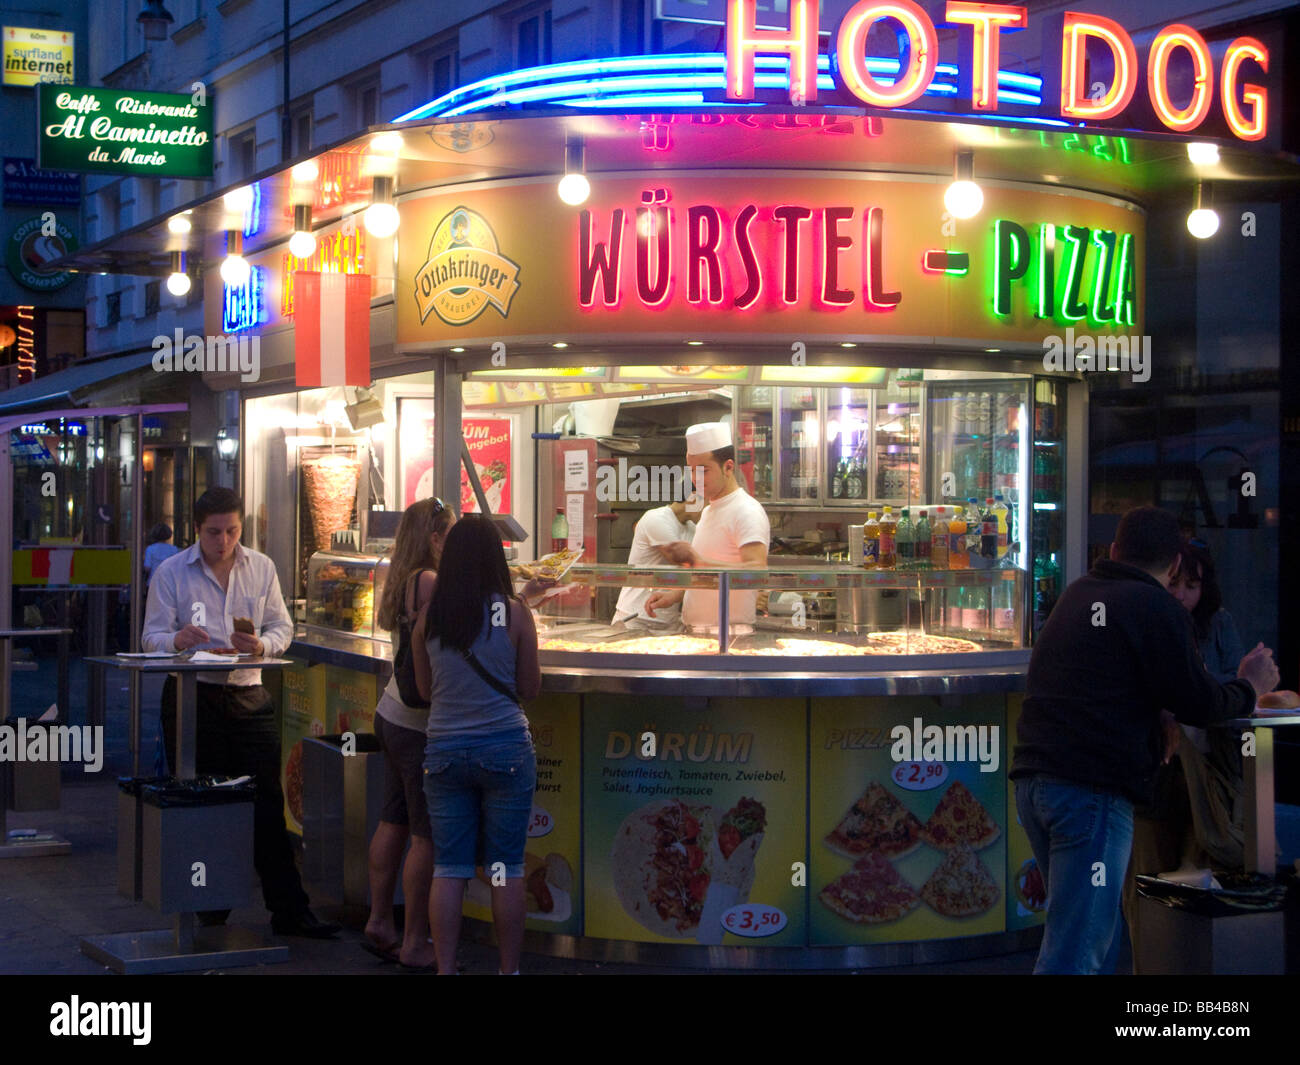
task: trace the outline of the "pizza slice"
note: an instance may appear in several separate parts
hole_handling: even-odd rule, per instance
[[[824,840],[829,849],[853,860],[873,850],[889,858],[895,858],[911,852],[920,845],[921,823],[905,806],[878,783],[873,781],[845,815],[839,824]]]
[[[988,911],[1000,899],[1000,890],[996,882],[975,853],[968,845],[960,844],[947,852],[943,860],[921,890],[920,895],[930,907],[943,916],[956,918],[974,916]]]
[[[858,859],[851,870],[826,886],[819,894],[820,901],[833,912],[851,922],[877,924],[897,920],[919,906],[920,898],[915,890],[898,872],[883,854],[871,852]]]
[[[976,850],[984,848],[995,841],[1001,834],[1001,829],[978,800],[959,779],[950,786],[921,830],[921,838],[936,849],[947,850],[964,843]]]

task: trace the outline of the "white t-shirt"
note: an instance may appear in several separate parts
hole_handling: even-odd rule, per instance
[[[633,566],[665,565],[665,560],[653,545],[661,545],[680,540],[691,541],[696,529],[694,522],[679,523],[671,506],[663,506],[646,511],[636,524],[627,564]],[[620,593],[613,620],[619,622],[638,617],[647,622],[658,625],[674,624],[679,620],[681,607],[677,603],[669,608],[657,610],[655,617],[651,618],[645,609],[645,603],[656,590],[652,588],[626,588]]]
[[[764,508],[741,487],[710,503],[703,512],[692,545],[700,557],[728,565],[741,563],[740,549],[747,544],[760,543],[766,547],[770,544],[770,524]],[[685,625],[718,630],[718,592],[688,589],[684,597],[682,619]],[[731,591],[729,601],[730,625],[752,625],[755,619],[757,591]]]

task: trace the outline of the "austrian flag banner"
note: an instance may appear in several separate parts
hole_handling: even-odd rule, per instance
[[[370,276],[298,271],[294,273],[295,296],[295,382],[298,387],[348,386],[367,387],[371,380],[370,355]]]

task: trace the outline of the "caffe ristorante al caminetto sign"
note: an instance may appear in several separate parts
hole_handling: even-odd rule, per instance
[[[213,120],[210,100],[197,96],[46,84],[38,87],[39,164],[42,168],[156,177],[211,178],[213,171]]]

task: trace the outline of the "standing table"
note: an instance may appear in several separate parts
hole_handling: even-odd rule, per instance
[[[1253,732],[1255,739],[1255,757],[1243,759],[1247,807],[1245,818],[1245,866],[1247,872],[1264,874],[1272,878],[1276,874],[1277,852],[1274,805],[1275,801],[1273,728],[1300,725],[1300,712],[1235,719],[1225,723],[1226,727]]]
[[[221,926],[197,929],[195,913],[176,913],[173,929],[83,937],[80,942],[82,952],[120,973],[133,974],[173,972],[288,961],[289,948],[269,942],[265,936],[244,928]],[[177,675],[176,747],[173,764],[175,777],[192,780],[196,775],[197,677],[199,673],[228,673],[235,670],[282,668],[292,664],[288,659],[247,659],[230,657],[228,662],[192,663],[186,655],[164,658],[104,656],[87,657],[87,663],[124,669],[138,674],[165,673]]]
[[[67,714],[68,691],[66,638],[74,631],[69,628],[38,628],[34,629],[0,629],[0,725],[6,723],[11,709],[10,683],[12,672],[12,650],[10,641],[14,638],[60,636],[60,659],[57,701],[62,713]],[[8,774],[14,771],[6,763],[0,763],[0,857],[31,857],[68,854],[72,850],[69,841],[54,833],[28,830],[11,838],[6,825],[7,816]]]

